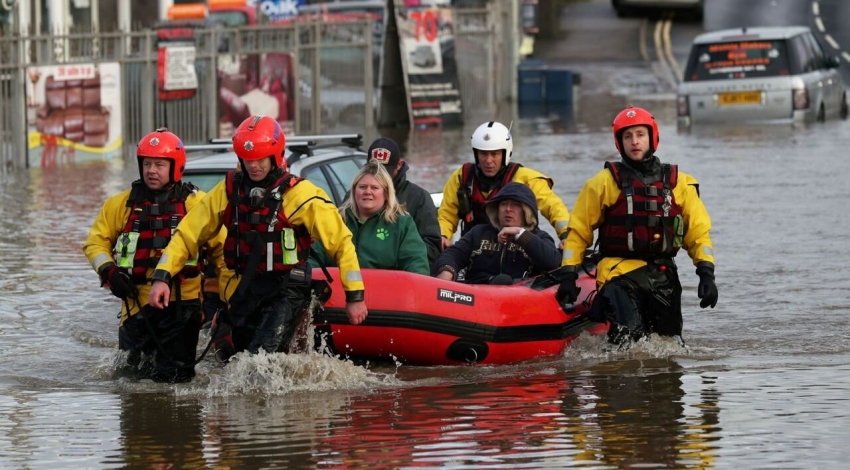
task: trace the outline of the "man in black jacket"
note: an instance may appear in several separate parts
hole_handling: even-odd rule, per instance
[[[538,209],[533,191],[522,183],[510,182],[485,204],[484,211],[490,222],[476,225],[455,243],[444,251],[437,261],[437,277],[447,280],[456,280],[460,271],[465,268],[465,282],[472,284],[510,284],[518,280],[555,269],[560,265],[561,252],[550,235],[538,227]]]
[[[407,180],[406,176],[409,166],[402,158],[398,144],[390,138],[382,137],[375,140],[368,149],[368,158],[377,160],[387,166],[388,171],[392,177],[397,199],[400,203],[405,205],[405,210],[413,217],[419,233],[426,245],[429,264],[433,267],[441,251],[441,238],[439,225],[437,219],[437,210],[429,192],[414,183]]]

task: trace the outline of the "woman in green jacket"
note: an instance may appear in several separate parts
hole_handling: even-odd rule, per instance
[[[420,235],[413,219],[398,202],[390,175],[381,163],[373,160],[360,169],[353,179],[349,198],[340,206],[340,211],[347,226],[352,233],[360,268],[367,268],[401,270],[426,275],[430,273],[426,246]],[[325,253],[324,247],[317,241],[313,246],[313,254],[310,259],[310,264],[315,267],[322,265],[333,266],[332,261]]]

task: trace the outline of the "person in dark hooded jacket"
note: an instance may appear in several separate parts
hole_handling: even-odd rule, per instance
[[[397,200],[413,218],[418,231],[427,248],[428,261],[432,268],[441,252],[441,238],[440,229],[437,218],[437,209],[428,191],[417,185],[407,180],[406,174],[409,168],[408,164],[401,158],[401,154],[398,144],[390,138],[382,137],[375,140],[371,145],[368,151],[368,158],[376,160],[385,165],[387,170],[392,178]]]
[[[484,209],[490,223],[477,225],[444,251],[437,262],[437,277],[447,280],[456,280],[458,272],[466,268],[465,282],[472,284],[509,283],[555,269],[561,264],[561,253],[552,237],[538,227],[538,210],[534,193],[529,187],[521,183],[511,182],[506,185],[485,205]]]

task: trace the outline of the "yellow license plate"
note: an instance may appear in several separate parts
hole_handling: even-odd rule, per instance
[[[732,105],[761,104],[761,91],[748,91],[746,92],[722,93],[719,94],[719,105],[723,106]]]

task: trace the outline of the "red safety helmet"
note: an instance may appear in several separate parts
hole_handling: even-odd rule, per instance
[[[186,160],[186,153],[185,148],[180,138],[166,128],[162,127],[153,132],[148,134],[141,139],[138,144],[136,153],[139,165],[140,177],[143,177],[142,162],[143,158],[160,158],[172,160],[171,171],[171,182],[176,182],[181,180],[185,168]]]
[[[620,112],[615,118],[612,126],[615,139],[615,144],[617,149],[621,155],[625,155],[622,146],[621,138],[624,131],[628,128],[633,126],[642,125],[647,126],[650,130],[650,154],[652,154],[657,150],[659,143],[659,130],[655,119],[649,112],[644,109],[629,105],[626,109]]]
[[[272,156],[275,164],[285,170],[286,166],[283,156],[285,148],[285,136],[278,122],[269,116],[251,116],[242,122],[236,130],[232,138],[234,150],[239,159],[249,161],[259,160]]]

